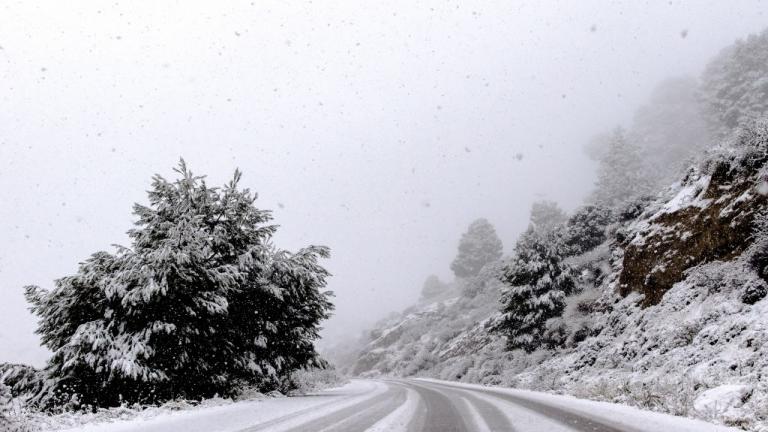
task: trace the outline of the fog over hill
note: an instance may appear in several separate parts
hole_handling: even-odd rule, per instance
[[[455,3],[391,3],[375,6],[309,3],[259,6],[246,2],[223,5],[156,5],[151,9],[128,3],[109,8],[87,2],[65,8],[59,5],[8,4],[0,15],[0,74],[6,83],[0,91],[4,125],[1,152],[3,244],[0,266],[2,292],[0,346],[8,360],[41,364],[46,355],[38,346],[21,288],[30,282],[42,285],[71,272],[90,252],[124,242],[132,203],[141,200],[151,174],[164,173],[182,156],[216,185],[224,182],[235,165],[245,171],[244,183],[260,193],[259,206],[273,210],[283,228],[278,235],[287,248],[312,243],[329,245],[337,311],[325,327],[328,338],[360,330],[386,312],[402,308],[417,298],[420,282],[429,272],[449,276],[447,265],[462,228],[480,215],[492,221],[508,246],[526,226],[528,208],[534,200],[548,197],[569,210],[579,203],[594,181],[594,172],[580,148],[595,134],[618,123],[626,124],[656,83],[667,77],[699,73],[708,58],[735,39],[760,29],[765,21],[763,4],[758,1],[729,5],[721,2],[604,4],[600,2],[462,5]]]
[[[693,430],[708,421],[707,430],[768,431],[765,335],[768,298],[768,7],[762,0],[682,2],[527,1],[519,2],[237,2],[103,3],[89,0],[72,4],[19,2],[0,5],[0,366],[0,428],[55,430],[120,418],[131,431],[141,419],[157,416],[157,428],[184,429],[166,414],[181,408],[196,428],[221,423],[231,429],[443,431],[446,420],[461,431],[514,428],[523,430],[628,429],[606,417],[651,418],[661,430],[675,424]],[[328,410],[314,404],[316,391],[328,396]],[[578,401],[535,392],[561,393],[597,401]],[[483,389],[482,384],[519,389]],[[670,419],[668,413],[697,419]],[[239,416],[222,421],[224,411]]]

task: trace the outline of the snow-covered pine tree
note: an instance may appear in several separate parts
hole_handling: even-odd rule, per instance
[[[569,218],[563,232],[563,241],[569,255],[576,255],[584,253],[595,248],[606,240],[606,229],[608,225],[614,221],[614,216],[611,210],[604,207],[593,205],[586,205],[576,210],[573,215]]]
[[[768,113],[768,29],[758,34],[751,35],[745,40],[740,40],[725,49],[713,60],[708,64],[703,75],[700,92],[709,126],[715,138],[720,139],[729,135],[736,129],[764,116]]]
[[[553,226],[542,225],[538,227],[532,223],[516,242],[513,256],[502,270],[501,279],[504,284],[501,297],[502,315],[495,328],[507,337],[507,349],[522,349],[529,353],[536,350],[546,342],[544,338],[547,320],[561,315],[565,307],[565,297],[573,292],[575,285],[575,275],[573,269],[562,260],[569,254],[568,246],[563,243],[564,231],[563,225]]]
[[[420,298],[423,300],[431,299],[445,292],[447,288],[446,284],[440,280],[438,276],[433,274],[427,277],[424,282],[422,286],[421,294]]]
[[[650,193],[652,189],[652,184],[645,170],[639,147],[626,138],[625,133],[621,128],[617,128],[613,133],[604,152],[599,156],[598,177],[591,199],[593,203],[608,207],[615,207],[636,198]]]
[[[222,189],[207,187],[204,177],[194,176],[182,161],[177,171],[181,177],[173,183],[155,175],[149,195],[149,206],[135,205],[136,227],[129,231],[131,248],[120,247],[115,255],[99,251],[81,265],[77,275],[59,279],[51,292],[28,286],[27,297],[40,320],[39,329],[43,341],[54,353],[46,369],[48,377],[40,404],[50,409],[72,400],[104,407],[124,402],[154,402],[178,397],[198,398],[236,393],[240,384],[272,384],[295,368],[310,364],[316,357],[312,343],[317,337],[319,322],[329,315],[329,293],[320,291],[328,274],[318,263],[318,258],[328,256],[327,248],[310,247],[294,255],[277,249],[269,242],[275,230],[269,212],[254,207],[256,195],[238,188],[240,172]]]
[[[78,394],[89,393],[103,386],[110,369],[110,346],[113,342],[112,333],[107,332],[108,322],[111,309],[105,293],[110,274],[118,270],[117,257],[106,252],[97,252],[79,266],[78,272],[74,275],[61,278],[55,281],[55,288],[49,292],[34,286],[25,287],[26,298],[31,305],[30,310],[39,317],[37,332],[41,337],[41,342],[53,352],[43,374],[41,389],[31,401],[47,409],[63,406]],[[99,403],[98,399],[88,402]]]
[[[450,266],[451,269],[458,278],[468,278],[476,276],[485,265],[501,258],[503,249],[503,245],[494,228],[486,219],[482,218],[476,220],[469,225],[468,229],[461,237],[458,248],[458,254]]]
[[[240,291],[235,293],[230,304],[228,337],[238,349],[232,355],[230,368],[232,377],[249,385],[255,385],[262,388],[275,388],[296,369],[307,367],[324,367],[325,363],[316,352],[313,342],[319,338],[319,322],[329,317],[333,306],[328,299],[333,295],[330,291],[323,291],[329,274],[319,263],[319,258],[327,258],[330,250],[325,247],[311,246],[294,253],[276,251],[268,255],[264,271],[257,266]]]

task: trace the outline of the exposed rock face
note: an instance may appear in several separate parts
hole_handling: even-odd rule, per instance
[[[766,197],[757,190],[760,182],[756,171],[733,166],[729,162],[721,161],[709,169],[710,174],[691,174],[677,195],[651,216],[637,222],[624,250],[623,267],[619,280],[619,293],[625,296],[633,291],[644,293],[643,306],[657,305],[665,293],[677,282],[683,280],[685,271],[697,265],[717,260],[730,260],[742,253],[750,243],[754,230],[754,218],[766,205]]]

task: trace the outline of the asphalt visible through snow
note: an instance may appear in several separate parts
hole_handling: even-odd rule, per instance
[[[519,396],[510,395],[499,391],[458,388],[449,384],[425,382],[417,382],[416,387],[422,386],[432,392],[431,396],[426,393],[424,401],[435,396],[453,400],[453,408],[460,411],[461,407],[456,398],[463,398],[476,408],[480,415],[481,420],[476,423],[484,423],[485,429],[482,424],[468,427],[448,430],[465,431],[485,430],[496,431],[524,431],[529,429],[515,428],[512,424],[514,417],[510,422],[501,407],[488,402],[488,398],[503,402],[507,402],[540,415],[551,422],[558,423],[569,431],[588,432],[641,432],[642,430],[612,422],[607,419],[594,418],[585,413],[580,413],[549,404]],[[423,428],[415,428],[410,430],[435,432],[446,429],[434,428],[428,420]],[[532,425],[527,426],[533,430],[541,430]],[[478,399],[481,395],[486,399]]]

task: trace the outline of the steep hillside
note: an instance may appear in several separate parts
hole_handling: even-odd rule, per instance
[[[372,376],[387,374],[402,376],[414,375],[442,364],[446,359],[463,356],[472,346],[483,347],[493,339],[488,334],[489,317],[493,316],[498,308],[497,299],[499,284],[492,276],[491,266],[474,281],[478,286],[467,284],[461,286],[465,291],[454,288],[441,297],[422,302],[402,312],[379,322],[363,342],[364,346],[351,363],[346,365],[347,371],[355,375]],[[466,291],[471,288],[477,289],[477,295],[469,298]]]
[[[766,212],[768,185],[768,126],[763,124],[743,132],[735,141],[711,151],[701,162],[690,168],[684,178],[653,200],[632,204],[616,212],[613,222],[606,227],[606,240],[600,245],[566,260],[578,276],[580,288],[566,298],[562,316],[546,321],[546,335],[559,335],[558,345],[529,352],[505,349],[505,336],[492,330],[500,321],[499,298],[505,288],[498,278],[505,262],[486,267],[478,277],[458,282],[460,287],[454,298],[421,304],[380,324],[350,369],[356,375],[416,375],[568,393],[596,399],[627,403],[651,409],[704,418],[753,430],[768,430],[768,308]]]

